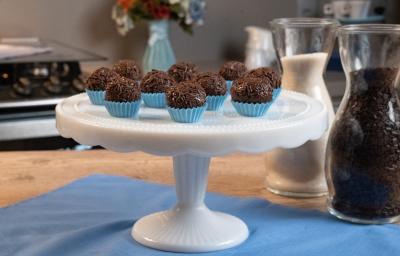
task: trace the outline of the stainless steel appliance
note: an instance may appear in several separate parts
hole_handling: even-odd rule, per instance
[[[61,148],[75,145],[73,141],[60,138],[55,128],[54,111],[55,105],[66,97],[84,91],[84,83],[86,75],[81,68],[81,63],[106,60],[104,57],[54,41],[40,41],[32,43],[38,45],[45,45],[52,48],[51,52],[32,56],[7,59],[0,60],[0,150],[48,149]]]

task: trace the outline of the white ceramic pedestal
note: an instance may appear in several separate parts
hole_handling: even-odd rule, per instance
[[[177,204],[173,209],[148,215],[137,221],[132,228],[132,237],[143,245],[161,250],[177,252],[206,252],[230,248],[245,241],[249,233],[246,225],[239,219],[233,216],[208,209],[204,203],[209,165],[211,157],[235,152],[260,153],[279,147],[290,148],[299,146],[311,139],[318,139],[327,127],[327,112],[325,107],[317,101],[298,93],[283,91],[279,99],[270,109],[266,116],[261,118],[251,118],[239,116],[234,110],[229,100],[225,103],[223,112],[206,112],[202,122],[195,124],[184,124],[172,122],[166,109],[154,109],[143,107],[140,111],[138,120],[115,118],[110,116],[102,106],[95,106],[90,103],[86,94],[76,95],[65,100],[56,107],[57,128],[62,136],[74,139],[80,143],[88,145],[100,145],[111,150],[121,152],[129,152],[138,150],[153,154],[173,156],[174,170],[176,184]]]
[[[138,242],[147,246],[162,250],[185,252],[203,252],[219,250],[231,247],[239,244],[245,240],[248,236],[248,230],[245,224],[239,219],[230,215],[218,212],[214,212],[207,208],[204,203],[204,197],[206,192],[208,171],[210,161],[210,157],[200,157],[192,155],[181,155],[173,158],[174,168],[174,173],[176,182],[177,204],[173,209],[166,211],[152,214],[141,219],[135,224],[132,230],[132,236]]]

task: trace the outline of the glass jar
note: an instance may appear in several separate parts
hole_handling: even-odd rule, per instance
[[[329,113],[329,123],[333,123],[334,115],[333,107],[323,76],[328,60],[335,42],[338,22],[332,19],[304,18],[284,18],[271,21],[275,47],[278,54],[280,66],[282,67],[282,88],[297,91],[309,95],[325,104]],[[328,194],[324,169],[325,152],[328,136],[328,132],[323,136],[315,141],[310,141],[295,149],[277,149],[266,154],[266,186],[268,190],[277,194],[295,197],[314,197]]]
[[[326,162],[326,171],[329,191],[328,208],[329,212],[339,218],[358,223],[388,223],[400,220],[400,105],[398,93],[398,80],[400,61],[400,25],[377,25],[354,25],[344,26],[339,29],[339,38],[340,54],[347,81],[346,90],[331,131],[327,149]]]

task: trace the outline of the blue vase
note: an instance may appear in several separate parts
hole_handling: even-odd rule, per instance
[[[154,69],[165,71],[168,70],[171,65],[175,64],[176,60],[168,35],[168,20],[160,20],[156,21],[149,22],[149,27],[150,35],[143,59],[143,66],[144,72],[148,72]]]

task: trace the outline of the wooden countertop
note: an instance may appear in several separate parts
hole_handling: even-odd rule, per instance
[[[96,173],[119,175],[160,183],[173,184],[172,157],[159,157],[142,153],[116,153],[103,150],[93,150],[91,151],[39,151],[17,152],[0,152],[0,207],[8,206],[50,191],[62,186],[81,177]],[[265,189],[264,184],[265,173],[263,163],[263,155],[247,155],[237,154],[224,157],[217,157],[212,159],[210,169],[208,191],[238,196],[249,196],[263,198],[275,203],[297,207],[325,210],[325,198],[298,199],[284,197],[272,194]]]

